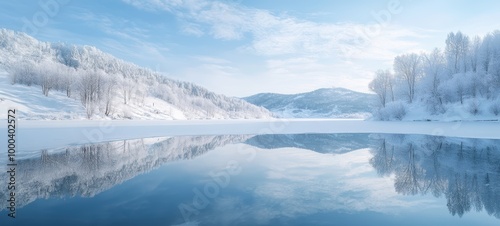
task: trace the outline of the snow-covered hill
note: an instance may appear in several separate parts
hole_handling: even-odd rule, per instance
[[[293,118],[364,118],[369,117],[376,99],[375,95],[361,93],[342,88],[325,88],[310,92],[290,95],[270,93],[257,94],[243,99],[258,106],[261,106],[271,111],[276,117]]]
[[[5,107],[15,107],[20,110],[20,117],[27,119],[54,119],[97,118],[164,119],[219,119],[242,118],[271,118],[271,113],[265,109],[248,103],[240,99],[217,94],[191,83],[178,81],[170,79],[161,74],[124,61],[90,46],[80,46],[58,43],[51,43],[39,41],[25,34],[5,29],[0,29],[0,86],[1,118],[5,118]]]

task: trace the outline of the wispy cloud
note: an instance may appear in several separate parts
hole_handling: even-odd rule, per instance
[[[73,15],[74,18],[83,21],[89,26],[91,26],[106,34],[107,35],[101,38],[100,43],[105,46],[109,50],[113,50],[114,53],[119,52],[121,56],[130,59],[141,59],[145,62],[158,62],[163,60],[167,60],[165,53],[169,51],[169,48],[154,40],[149,41],[151,27],[145,24],[138,24],[135,22],[127,19],[109,15],[97,14],[84,10]]]
[[[196,56],[192,58],[204,63],[221,64],[226,64],[230,63],[230,61],[225,59],[219,58],[208,56]]]
[[[149,30],[144,27],[144,25],[139,25],[132,21],[108,15],[96,14],[92,12],[88,11],[83,11],[72,16],[83,21],[89,25],[99,28],[101,31],[114,36],[118,38],[126,39],[128,41],[139,42],[143,39],[147,38]]]
[[[205,33],[202,29],[200,25],[194,23],[186,22],[181,25],[182,29],[182,31],[184,34],[191,35],[199,37],[203,36]]]
[[[197,0],[152,0],[148,1],[126,0],[125,2],[142,9],[153,10],[161,10],[175,14],[186,25],[184,29],[186,33],[198,36],[209,34],[215,39],[228,40],[238,40],[249,36],[252,41],[244,48],[261,55],[272,56],[291,54],[324,55],[346,56],[355,58],[387,60],[392,58],[396,52],[402,49],[412,48],[418,44],[407,39],[419,35],[414,32],[404,28],[393,26],[386,26],[376,35],[366,33],[379,27],[377,23],[367,24],[345,23],[320,23],[296,18],[286,15],[278,15],[266,10],[247,7],[239,4],[215,1]]]

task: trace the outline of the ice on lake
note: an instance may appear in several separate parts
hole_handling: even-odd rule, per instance
[[[47,225],[51,224],[74,225],[205,225],[439,225],[498,225],[500,216],[500,140],[456,138],[422,135],[367,134],[307,134],[298,134],[180,136],[148,138],[65,146],[34,151],[18,159],[16,196],[18,217],[14,220],[2,219],[8,225]],[[0,194],[1,206],[6,207],[7,195],[4,189]],[[1,182],[8,180],[4,170],[0,175]],[[6,218],[7,211],[3,207],[0,218]]]

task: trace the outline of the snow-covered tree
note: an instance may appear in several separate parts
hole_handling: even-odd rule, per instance
[[[382,107],[385,107],[387,102],[390,101],[394,101],[393,84],[393,78],[391,72],[388,70],[378,70],[374,79],[370,82],[369,86],[370,90],[371,90],[376,93],[379,98]]]
[[[10,71],[10,75],[11,83],[14,84],[21,84],[25,85],[30,86],[37,83],[36,78],[37,80],[36,67],[35,63],[27,60],[23,60],[23,61],[12,62],[12,63],[9,69]]]
[[[467,71],[467,54],[469,50],[470,41],[468,36],[465,35],[460,32],[455,33],[451,32],[448,36],[446,40],[446,54],[448,62],[448,67],[452,74],[463,72]]]
[[[104,115],[108,116],[113,112],[114,108],[114,101],[117,94],[116,90],[117,88],[117,79],[115,79],[119,76],[106,76],[104,73],[100,75],[102,78],[102,85],[100,86],[101,90],[100,108]]]
[[[65,92],[67,97],[72,97],[72,90],[74,89],[75,81],[77,78],[75,77],[76,71],[74,68],[70,68],[66,67],[67,68],[62,69],[62,76],[60,76],[59,81],[59,86],[58,90]]]
[[[420,85],[420,95],[427,99],[428,109],[430,109],[431,113],[436,113],[443,110],[443,105],[442,94],[439,88],[440,84],[446,79],[446,62],[445,58],[443,54],[439,49],[435,48],[433,51],[427,54],[426,53],[422,54],[423,60],[423,72],[425,76],[423,76],[422,81]]]
[[[413,102],[415,95],[415,90],[417,81],[421,78],[422,74],[422,66],[421,68],[422,62],[421,58],[418,54],[412,53],[410,54],[404,54],[396,57],[394,61],[394,66],[395,76],[398,77],[405,82],[407,86],[407,90],[408,102],[411,103]]]
[[[445,51],[442,52],[437,48],[430,52],[425,52],[421,54],[410,53],[397,56],[393,61],[394,73],[393,90],[397,97],[403,94],[408,97],[407,102],[412,106],[417,105],[426,109],[431,114],[443,114],[453,108],[463,112],[468,112],[472,115],[484,114],[488,113],[497,114],[497,104],[492,103],[500,98],[500,31],[495,31],[482,37],[474,37],[472,42],[466,34],[459,32],[450,32],[446,39]],[[381,98],[381,102],[387,104],[387,93],[383,92],[382,80],[378,75],[370,84],[370,88]],[[386,107],[377,111],[381,118],[388,119],[393,110]],[[492,104],[482,104],[486,101]],[[489,106],[489,110],[482,109]],[[393,109],[398,109],[391,104]]]
[[[122,93],[123,101],[124,104],[128,104],[131,100],[134,93],[135,87],[136,84],[130,79],[126,78],[119,78],[118,82]]]
[[[85,107],[88,119],[92,117],[98,105],[99,89],[99,80],[100,82],[99,74],[95,72],[80,71],[79,80],[79,85],[78,89],[79,89],[80,100],[83,106]]]
[[[480,37],[479,36],[475,36],[471,44],[468,56],[469,61],[468,64],[469,64],[471,69],[473,72],[477,72],[479,67],[480,55],[480,51],[482,43],[482,41]]]

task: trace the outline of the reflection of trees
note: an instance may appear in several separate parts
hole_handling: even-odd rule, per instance
[[[425,180],[421,179],[424,177],[424,170],[418,165],[416,157],[418,157],[415,152],[415,148],[412,143],[410,144],[404,149],[406,158],[405,160],[406,164],[399,165],[399,169],[397,169],[400,173],[396,174],[395,184],[395,188],[397,192],[407,195],[414,195],[420,193],[424,187]]]
[[[372,149],[374,154],[370,162],[380,175],[386,176],[395,174],[395,190],[399,193],[406,195],[426,194],[430,192],[436,197],[444,196],[447,200],[447,205],[451,214],[461,216],[472,210],[479,211],[485,210],[489,214],[500,219],[500,141],[496,140],[462,139],[411,135],[380,135],[379,148]]]
[[[393,145],[390,149],[387,148],[387,144],[386,140],[382,140],[380,147],[377,150],[378,155],[374,155],[370,162],[372,165],[376,165],[378,166],[376,169],[381,176],[389,175],[391,173],[393,161],[394,161],[394,149]]]
[[[198,137],[183,137],[143,139],[122,141],[98,144],[91,144],[49,151],[41,150],[39,157],[17,160],[16,184],[21,185],[16,188],[17,207],[21,207],[40,198],[75,196],[91,197],[114,186],[143,173],[148,172],[169,162],[194,158],[218,147],[231,143],[238,143],[246,140],[250,136],[202,136]],[[0,190],[1,206],[6,207],[5,188]],[[7,178],[6,173],[0,173],[0,179],[5,182]]]

